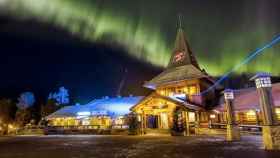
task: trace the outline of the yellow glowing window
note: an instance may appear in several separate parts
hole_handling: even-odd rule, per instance
[[[253,110],[249,110],[251,111],[246,112],[246,117],[247,121],[256,121],[256,112]]]
[[[169,92],[169,96],[173,96],[174,94],[174,92]]]
[[[184,93],[188,94],[188,87],[184,87],[183,90]]]
[[[189,94],[192,95],[197,93],[197,89],[196,86],[190,86],[189,89]]]
[[[195,122],[195,113],[193,112],[189,112],[188,114],[189,118],[189,122]]]
[[[211,119],[215,119],[216,117],[216,115],[215,114],[211,114],[210,117]]]
[[[124,123],[124,118],[123,117],[119,117],[115,120],[115,124],[118,125],[123,125]]]
[[[280,108],[276,108],[275,111],[277,119],[280,120]]]

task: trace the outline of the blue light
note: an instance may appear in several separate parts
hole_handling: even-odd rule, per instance
[[[245,58],[242,62],[237,65],[233,67],[233,69],[224,74],[221,78],[214,83],[214,84],[204,91],[199,94],[202,95],[203,95],[207,93],[217,86],[223,81],[228,78],[229,75],[240,68],[241,67],[249,62],[256,57],[256,56],[261,54],[265,49],[270,48],[276,44],[280,42],[280,35],[277,36],[270,42],[265,45],[261,48],[256,49],[256,50],[250,53],[250,55]]]

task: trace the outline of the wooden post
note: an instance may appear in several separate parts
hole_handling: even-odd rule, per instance
[[[256,125],[260,125],[260,122],[258,110],[255,110],[256,116]]]
[[[144,136],[145,132],[147,120],[146,122],[146,115],[144,111],[143,113],[143,126],[142,133]]]
[[[143,114],[138,114],[138,116],[136,117],[140,117],[140,120],[137,121],[140,121],[140,135],[141,135],[145,134],[143,132],[143,122],[144,118],[143,120]],[[137,119],[138,119],[139,118],[137,118]]]
[[[199,134],[200,122],[200,118],[199,111],[196,111],[195,114],[196,121],[195,122],[195,134]]]
[[[234,95],[233,90],[228,89],[224,91],[225,102],[227,118],[227,131],[226,140],[229,141],[235,141],[240,140],[240,134],[238,126],[236,123],[235,119],[234,110],[234,105],[233,100],[234,102]]]
[[[266,73],[258,73],[250,80],[254,80],[257,88],[257,92],[259,97],[259,101],[260,107],[262,113],[263,125],[262,129],[263,141],[265,149],[270,150],[280,150],[280,127],[277,123],[276,115],[274,109],[273,101],[272,96],[272,87],[271,82],[270,75]]]
[[[185,113],[186,130],[186,136],[190,136],[190,132],[189,119],[189,115],[187,114],[189,114],[187,110]]]

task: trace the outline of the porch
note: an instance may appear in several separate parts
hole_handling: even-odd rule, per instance
[[[179,133],[183,135],[188,135],[195,132],[195,127],[197,127],[198,122],[199,110],[190,108],[186,105],[182,105],[182,103],[167,97],[156,94],[151,94],[153,95],[148,96],[132,109],[137,115],[140,126],[140,134],[143,135],[147,134],[148,135],[170,135],[173,128],[176,120],[176,125],[180,128],[184,129],[184,131]]]

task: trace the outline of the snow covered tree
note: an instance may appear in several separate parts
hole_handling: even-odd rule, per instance
[[[22,93],[18,99],[18,103],[16,104],[19,109],[26,109],[34,105],[35,101],[35,98],[33,93],[31,92],[26,92]]]
[[[59,91],[56,95],[56,100],[57,98],[58,103],[62,105],[69,104],[69,97],[68,90],[63,87],[61,87],[60,86]]]
[[[57,104],[60,105],[64,105],[69,104],[69,94],[67,89],[63,87],[60,87],[58,91],[59,92],[54,93],[50,93],[48,98],[49,100],[52,99],[56,100]]]

